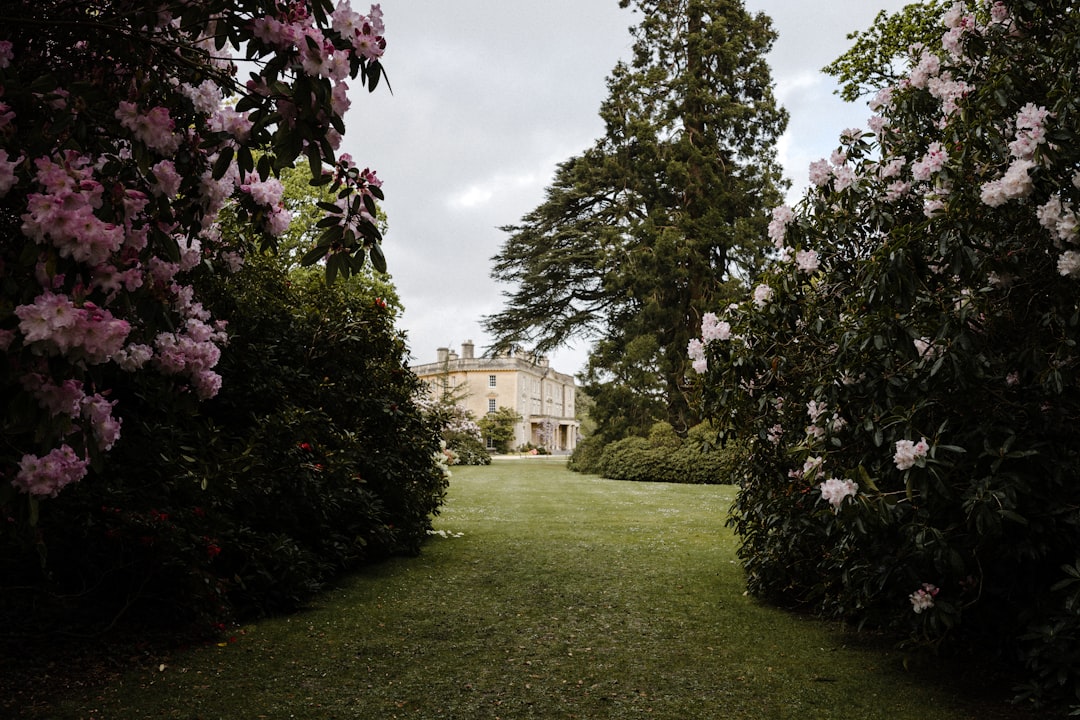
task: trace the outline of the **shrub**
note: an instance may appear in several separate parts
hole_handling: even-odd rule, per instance
[[[491,465],[492,458],[482,440],[471,433],[462,433],[443,433],[448,448],[454,452],[457,458],[457,464],[468,465]]]
[[[258,261],[231,278],[204,277],[202,289],[217,315],[230,320],[231,340],[218,365],[224,379],[221,393],[198,412],[150,376],[139,376],[124,386],[118,378],[116,399],[125,407],[125,436],[100,468],[44,506],[33,535],[9,536],[0,556],[29,590],[18,596],[4,592],[5,613],[23,623],[32,621],[19,613],[35,603],[57,611],[33,622],[108,626],[119,613],[157,622],[214,622],[296,608],[341,571],[391,555],[418,552],[444,496],[447,481],[436,460],[440,447],[439,426],[425,418],[413,401],[419,382],[405,366],[405,346],[384,306],[355,284],[327,287],[320,277],[288,277],[270,261]],[[45,554],[43,576],[34,561],[39,547]]]
[[[661,422],[651,428],[649,438],[629,437],[603,446],[595,472],[610,479],[640,481],[707,484],[723,484],[731,482],[733,475],[745,456],[740,445],[734,442],[722,448],[704,440],[711,435],[708,426],[695,426],[686,441],[680,439],[669,423]]]
[[[1078,21],[1072,2],[982,4],[971,13],[962,2],[945,11],[933,45],[914,46],[907,77],[877,95],[871,133],[846,130],[833,157],[811,165],[812,187],[798,208],[778,207],[770,231],[778,258],[746,301],[704,321],[701,341],[691,346],[712,413],[728,433],[748,443],[753,455],[742,473],[733,519],[751,592],[827,614],[898,631],[922,646],[999,652],[1022,660],[1030,670],[1021,695],[1045,704],[1080,701],[1080,604],[1077,600],[1080,488],[1079,314],[1080,238],[1075,208],[1080,200],[1080,115],[1076,108]]]
[[[591,435],[580,440],[568,458],[567,467],[574,471],[589,474],[601,474],[600,465],[602,456],[606,443],[600,435]]]

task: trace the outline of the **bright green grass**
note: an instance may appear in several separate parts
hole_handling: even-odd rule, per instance
[[[903,670],[902,656],[861,643],[838,628],[768,608],[745,596],[732,533],[723,525],[734,491],[729,487],[620,483],[569,473],[555,460],[500,460],[488,468],[455,468],[448,502],[435,526],[449,537],[434,536],[420,557],[390,561],[357,575],[325,595],[305,613],[246,626],[233,643],[194,650],[126,677],[90,698],[71,699],[48,714],[56,718],[360,718],[651,718],[750,720],[954,720],[1013,716],[1005,709],[959,696]]]

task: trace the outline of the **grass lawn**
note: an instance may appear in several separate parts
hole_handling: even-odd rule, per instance
[[[302,613],[239,628],[234,641],[173,654],[77,697],[70,696],[26,717],[135,719],[388,718],[653,718],[729,720],[978,720],[1026,717],[1000,702],[1008,687],[961,692],[936,681],[944,671],[923,658],[905,671],[903,655],[877,646],[839,628],[765,607],[744,594],[733,534],[723,526],[734,488],[613,482],[568,472],[558,459],[497,460],[491,467],[455,468],[448,502],[421,557],[389,561],[345,580]]]

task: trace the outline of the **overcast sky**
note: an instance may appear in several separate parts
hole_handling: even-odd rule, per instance
[[[498,227],[515,223],[542,201],[557,164],[583,151],[604,133],[597,111],[607,94],[605,80],[617,61],[629,57],[632,12],[620,9],[616,0],[382,0],[388,49],[383,60],[394,94],[381,87],[371,96],[354,89],[343,150],[352,154],[358,165],[374,168],[382,180],[390,231],[383,243],[389,269],[406,309],[399,325],[406,330],[414,364],[434,362],[437,347],[456,347],[472,339],[479,351],[492,341],[481,329],[482,317],[500,311],[505,287],[490,279],[490,261],[507,237]],[[869,112],[864,103],[845,104],[834,95],[835,84],[819,70],[848,48],[847,33],[866,29],[880,10],[896,11],[912,0],[745,0],[749,11],[769,14],[779,35],[769,59],[779,100],[792,116],[780,146],[780,159],[792,184],[792,200],[805,188],[808,163],[831,153],[845,127],[865,127]],[[582,369],[587,347],[581,346],[551,353],[553,368],[573,375]]]

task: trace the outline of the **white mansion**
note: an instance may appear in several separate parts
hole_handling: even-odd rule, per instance
[[[558,372],[550,367],[547,358],[519,352],[498,354],[492,357],[475,357],[473,342],[462,343],[460,356],[449,348],[437,348],[437,362],[413,366],[412,370],[420,379],[429,384],[436,395],[452,391],[463,398],[461,403],[478,418],[501,407],[513,409],[524,418],[515,429],[514,449],[529,443],[556,453],[572,451],[578,442],[580,425],[575,416],[575,382],[572,376]]]

